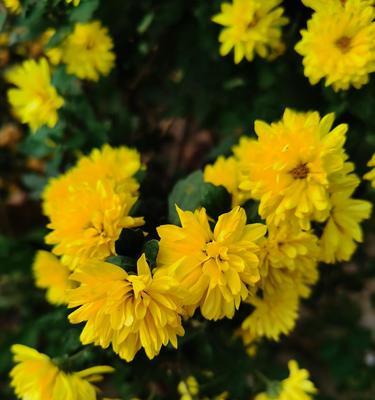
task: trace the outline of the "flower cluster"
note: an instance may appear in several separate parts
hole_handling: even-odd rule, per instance
[[[63,106],[65,101],[58,93],[52,82],[52,77],[51,73],[56,65],[62,63],[66,64],[67,72],[81,79],[97,81],[101,75],[106,76],[113,69],[115,58],[113,51],[113,43],[107,29],[103,27],[99,21],[94,21],[87,23],[78,23],[74,26],[74,30],[67,36],[59,46],[51,48],[47,47],[49,41],[56,33],[54,29],[48,29],[37,41],[36,48],[45,47],[44,56],[37,60],[26,60],[21,64],[10,68],[5,77],[8,82],[17,87],[8,89],[8,99],[14,114],[22,123],[28,124],[33,132],[45,125],[51,128],[55,127],[58,121],[58,110]],[[74,4],[78,5],[79,1],[74,0]],[[16,10],[15,3],[12,9]]]
[[[350,260],[359,242],[363,240],[360,223],[369,217],[372,208],[369,202],[352,197],[361,180],[353,172],[354,166],[348,159],[344,146],[348,127],[344,123],[333,128],[334,114],[321,118],[317,112],[300,113],[287,109],[279,122],[270,124],[260,121],[254,122],[257,139],[245,137],[233,149],[234,155],[226,159],[221,158],[212,165],[206,167],[204,177],[207,182],[223,186],[231,193],[233,204],[242,204],[249,200],[259,201],[259,214],[266,222],[268,234],[259,244],[260,278],[255,284],[256,290],[250,292],[245,301],[253,307],[251,314],[243,321],[240,332],[247,345],[262,337],[279,340],[280,335],[289,333],[295,327],[300,300],[309,296],[312,287],[318,280],[318,262],[332,263]],[[318,230],[311,228],[318,225],[322,227]],[[231,167],[224,168],[225,163]]]

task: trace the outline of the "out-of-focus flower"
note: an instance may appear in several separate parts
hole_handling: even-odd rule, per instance
[[[199,386],[198,382],[194,376],[189,376],[184,380],[180,382],[179,383],[177,388],[180,395],[180,400],[191,400],[195,399],[199,392]]]
[[[14,356],[14,360],[17,365],[10,371],[11,381],[11,386],[13,387],[18,398],[23,400],[27,400],[31,399],[36,400],[97,400],[97,389],[91,382],[97,382],[102,380],[102,374],[114,372],[113,368],[109,366],[97,366],[76,372],[66,372],[60,369],[47,355],[43,354],[32,348],[18,344],[12,346],[11,350]]]
[[[115,55],[113,51],[113,43],[112,39],[109,35],[107,28],[102,27],[101,22],[95,21],[87,23],[77,23],[72,33],[67,37],[62,45],[62,60],[67,66],[67,72],[76,76],[81,79],[85,79],[97,81],[101,75],[105,76],[109,74],[114,65],[115,59]]]
[[[25,61],[20,65],[9,70],[6,74],[7,81],[15,85],[18,88],[12,88],[8,90],[8,99],[13,109],[15,115],[24,123],[28,123],[32,131],[35,131],[43,125],[48,125],[51,129],[55,126],[58,120],[58,115],[57,110],[62,107],[64,103],[64,99],[59,96],[55,88],[51,83],[51,78],[49,66],[47,60],[44,58],[38,61],[30,60]]]
[[[221,13],[214,16],[212,20],[216,23],[224,26],[218,40],[221,44],[220,53],[224,57],[234,49],[234,60],[237,65],[244,58],[251,62],[256,54],[264,58],[279,53],[282,46],[281,38],[282,34],[281,27],[287,24],[288,19],[283,16],[284,9],[280,6],[282,0],[233,0],[232,4],[226,2],[221,5]]]
[[[22,9],[21,5],[20,0],[3,0],[3,2],[5,6],[9,11],[10,13],[14,14],[18,14],[20,13]]]
[[[69,278],[71,272],[68,267],[62,264],[59,259],[49,252],[40,250],[36,254],[33,265],[33,270],[35,278],[35,283],[38,288],[47,289],[46,297],[50,303],[56,305],[67,304],[67,291],[75,286],[74,284]]]
[[[313,383],[309,378],[309,372],[305,369],[300,369],[295,359],[288,362],[289,372],[289,377],[280,382],[280,384],[272,387],[270,392],[261,393],[256,396],[254,400],[312,400],[317,391]]]

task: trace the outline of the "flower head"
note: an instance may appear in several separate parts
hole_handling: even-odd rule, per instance
[[[95,21],[87,23],[77,23],[72,33],[67,37],[62,46],[63,51],[62,60],[67,66],[68,73],[75,75],[79,78],[98,81],[100,75],[107,76],[113,68],[115,57],[113,50],[113,43],[107,29],[101,26],[100,22]]]
[[[281,27],[287,24],[288,20],[283,14],[284,10],[279,6],[282,0],[233,0],[232,4],[224,2],[221,6],[221,13],[216,15],[211,19],[224,27],[219,37],[221,45],[220,54],[225,57],[234,48],[234,59],[235,63],[239,63],[243,58],[252,61],[256,53],[261,57],[273,56],[274,52],[279,53],[282,46],[281,37]]]
[[[324,227],[323,233],[320,239],[320,247],[321,251],[320,260],[326,263],[334,263],[338,261],[349,261],[357,247],[357,243],[363,242],[363,235],[360,223],[369,218],[372,210],[372,204],[367,201],[359,199],[353,199],[352,196],[360,181],[357,176],[352,173],[353,165],[347,162],[344,172],[334,177],[331,189],[330,201],[332,206],[328,219]]]
[[[56,125],[58,118],[57,110],[63,106],[64,102],[63,98],[59,96],[51,81],[50,68],[45,58],[39,61],[29,60],[25,61],[20,65],[8,71],[6,75],[6,79],[17,87],[8,90],[8,99],[16,116],[24,123],[29,124],[31,129],[35,131],[45,124],[52,128]]]
[[[223,3],[221,6],[221,13],[214,16],[211,20],[225,27],[218,38],[221,44],[220,53],[224,57],[234,48],[234,61],[237,65],[244,57],[249,61],[252,61],[256,53],[261,57],[271,56],[275,53],[279,53],[282,46],[281,37],[281,27],[287,24],[288,19],[283,16],[284,9],[279,6],[282,0],[233,0],[233,3]]]
[[[209,182],[216,186],[222,186],[231,194],[232,198],[232,206],[234,207],[239,205],[246,201],[247,199],[239,189],[239,171],[238,164],[237,160],[233,157],[223,158],[225,157],[221,156],[211,165],[207,165],[204,170],[204,178],[205,182]]]
[[[49,252],[40,250],[36,254],[33,265],[33,270],[35,278],[35,283],[38,288],[47,289],[47,300],[52,304],[58,305],[63,304],[67,304],[67,290],[73,288],[73,282],[69,280],[70,272],[69,268],[61,263],[58,258]]]
[[[20,0],[3,0],[3,2],[6,8],[13,14],[18,14],[20,13],[22,9],[21,5]]]
[[[36,400],[57,400],[61,399],[72,400],[96,400],[96,387],[90,382],[96,382],[102,380],[101,374],[113,372],[113,368],[109,366],[97,366],[76,372],[66,372],[60,369],[47,355],[40,353],[36,350],[29,347],[18,344],[12,346],[11,350],[14,355],[14,360],[17,365],[10,371],[11,381],[11,386],[13,387],[18,398],[25,400],[31,399]]]
[[[83,259],[88,258],[104,259],[109,256],[115,254],[115,243],[124,228],[131,228],[143,225],[143,218],[134,218],[129,215],[130,211],[137,199],[129,193],[116,191],[113,181],[105,179],[94,182],[89,182],[73,180],[72,185],[69,174],[61,179],[64,184],[60,185],[60,178],[55,178],[46,190],[44,197],[47,204],[45,209],[50,211],[50,222],[47,226],[53,231],[46,236],[46,243],[54,245],[53,253],[62,257],[62,262],[73,268]]]
[[[79,179],[87,181],[97,181],[104,178],[113,180],[118,191],[123,192],[128,192],[133,194],[137,194],[140,185],[134,177],[135,174],[143,168],[141,161],[140,155],[138,151],[124,146],[114,148],[106,144],[100,149],[94,149],[89,155],[80,158],[74,171],[75,176]]]
[[[330,208],[329,195],[329,179],[332,174],[342,169],[346,156],[343,148],[347,126],[342,124],[331,130],[334,120],[334,114],[329,114],[321,119],[317,112],[299,113],[287,109],[281,121],[270,125],[260,121],[255,121],[255,131],[258,136],[257,140],[243,138],[234,151],[239,160],[242,173],[240,188],[245,191],[249,191],[254,199],[260,200],[259,213],[262,218],[266,218],[268,223],[278,225],[288,219],[288,223],[295,221],[301,226],[308,230],[310,220],[315,219],[319,221],[326,219]]]
[[[301,31],[302,39],[296,46],[296,51],[303,56],[304,72],[312,85],[317,84],[321,79],[325,79],[325,86],[333,86],[334,91],[347,90],[351,86],[358,88],[369,82],[369,74],[375,71],[375,8],[367,2],[350,1],[346,6],[335,7],[329,4],[315,12],[307,24],[307,29]]]
[[[289,377],[280,382],[280,384],[276,386],[276,394],[274,389],[271,393],[261,393],[256,396],[254,400],[312,400],[313,396],[317,391],[313,383],[309,379],[309,372],[305,369],[300,369],[296,361],[292,360],[288,362],[289,372]]]
[[[255,296],[250,296],[245,300],[255,308],[248,317],[242,322],[241,329],[244,335],[251,338],[253,340],[264,337],[278,342],[281,335],[290,333],[294,328],[298,315],[299,301],[299,297],[297,293],[293,291],[291,286],[286,286],[281,290],[270,292],[264,292],[263,297]]]
[[[199,386],[198,382],[194,376],[189,376],[184,380],[179,382],[177,389],[178,389],[178,393],[180,394],[180,400],[192,400],[198,395],[199,391]]]
[[[208,319],[232,318],[241,301],[247,297],[249,292],[248,285],[252,285],[260,279],[257,241],[265,234],[266,228],[261,224],[247,224],[245,211],[239,207],[235,207],[231,212],[220,215],[213,232],[210,228],[206,212],[203,208],[194,212],[177,210],[182,226],[166,225],[160,226],[157,230],[160,237],[158,260],[159,264],[172,274],[189,293],[189,303],[193,311],[199,306],[204,317]]]
[[[162,345],[166,346],[170,341],[176,349],[177,345],[177,335],[184,335],[184,330],[181,324],[181,302],[183,293],[179,288],[178,281],[158,270],[152,275],[143,254],[137,263],[137,275],[129,274],[121,268],[115,265],[99,261],[89,260],[81,265],[78,271],[73,273],[72,279],[80,283],[79,287],[69,292],[69,307],[79,307],[68,317],[71,323],[87,322],[81,334],[81,340],[83,344],[93,343],[106,348],[111,344],[115,352],[124,359],[130,362],[142,347],[150,359],[154,358],[160,351]]]
[[[368,172],[364,175],[364,179],[368,180],[371,182],[371,186],[375,188],[375,154],[374,153],[372,157],[370,160],[367,165],[370,167],[374,167]]]

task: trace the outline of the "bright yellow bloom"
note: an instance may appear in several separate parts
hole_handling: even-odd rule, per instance
[[[22,8],[21,5],[20,0],[3,0],[3,2],[6,8],[13,14],[18,14],[20,13]]]
[[[375,153],[370,160],[367,165],[370,167],[374,167],[372,170],[365,174],[363,178],[370,181],[371,182],[371,186],[375,188]]]
[[[331,7],[338,7],[342,8],[344,7],[348,8],[359,7],[365,5],[374,5],[374,0],[302,0],[303,4],[311,8],[315,11],[325,10]]]
[[[325,86],[332,86],[335,91],[346,90],[351,86],[358,88],[369,82],[369,74],[375,71],[375,8],[364,2],[355,6],[335,7],[328,6],[314,13],[312,17],[307,24],[307,29],[301,31],[302,39],[296,46],[296,51],[303,56],[304,72],[312,85],[317,84],[321,79],[325,79]]]
[[[182,227],[171,225],[160,226],[157,230],[161,239],[159,244],[158,263],[167,269],[170,274],[174,275],[181,284],[190,294],[186,304],[191,304],[191,313],[199,306],[203,316],[208,319],[218,320],[225,317],[232,318],[236,309],[249,293],[248,285],[252,285],[260,279],[258,254],[259,250],[257,243],[260,238],[264,236],[267,227],[261,224],[246,224],[246,214],[242,208],[236,207],[230,212],[220,216],[213,232],[210,227],[205,209],[197,210],[193,213],[189,211],[183,211],[177,208]]]
[[[282,33],[281,28],[289,22],[287,18],[283,16],[284,9],[279,6],[282,0],[233,0],[233,3],[222,3],[221,8],[221,13],[214,16],[212,19],[215,23],[225,26],[218,39],[221,44],[220,51],[221,56],[226,56],[234,48],[234,60],[237,65],[244,58],[251,62],[256,54],[264,58],[271,56],[275,53],[279,53],[282,46],[281,37]]]
[[[352,164],[347,164],[347,170],[345,174],[340,174],[334,179],[332,184],[330,200],[332,206],[329,218],[326,223],[320,240],[321,254],[321,261],[328,263],[334,263],[337,261],[349,261],[357,247],[357,243],[363,242],[363,233],[360,224],[364,220],[369,218],[372,210],[372,204],[368,201],[352,198],[353,193],[359,184],[359,179],[355,175],[351,173],[353,168]]]
[[[32,60],[24,61],[21,65],[9,70],[6,75],[6,79],[17,87],[8,90],[8,99],[16,116],[24,123],[29,124],[32,131],[35,131],[45,124],[52,128],[56,125],[58,118],[57,110],[63,106],[64,102],[63,98],[59,96],[55,88],[51,83],[51,77],[48,62],[42,58],[39,62]]]
[[[50,213],[50,222],[47,227],[53,231],[46,236],[46,243],[54,245],[53,253],[62,257],[62,262],[74,269],[82,259],[89,258],[104,259],[109,256],[115,254],[115,243],[124,228],[130,228],[143,225],[143,218],[134,218],[129,215],[130,211],[137,199],[128,193],[116,191],[113,180],[103,179],[93,183],[73,179],[73,185],[69,180],[69,174],[61,178],[66,187],[59,187],[59,178],[55,179],[46,190],[44,197],[47,204],[53,204],[55,208]],[[62,193],[65,197],[55,197]],[[60,190],[54,189],[55,183]],[[51,206],[46,206],[47,211]]]
[[[139,184],[133,176],[143,168],[139,152],[136,150],[123,146],[114,148],[106,144],[100,149],[94,149],[89,155],[80,158],[74,171],[77,179],[93,182],[104,178],[114,180],[117,191],[124,192],[128,192],[133,194],[137,194],[139,188]]]
[[[264,292],[263,297],[253,296],[249,296],[246,301],[251,304],[254,308],[252,312],[243,322],[241,326],[242,331],[245,331],[244,335],[254,339],[253,340],[263,337],[278,341],[281,335],[290,333],[294,328],[298,316],[299,300],[298,294],[289,288],[291,287],[286,287],[281,290],[273,292]]]
[[[76,76],[81,79],[85,79],[98,81],[100,75],[107,76],[113,68],[115,60],[115,55],[113,52],[113,42],[108,33],[107,28],[102,27],[101,22],[96,21],[87,23],[77,23],[72,33],[67,37],[62,46],[63,52],[62,60],[67,66],[67,72]]]
[[[177,335],[184,335],[184,330],[181,324],[181,303],[183,292],[181,292],[177,281],[161,271],[157,271],[152,275],[144,255],[137,261],[137,275],[129,274],[118,266],[100,261],[90,260],[80,265],[79,270],[72,274],[72,278],[80,283],[80,287],[71,291],[69,295],[69,307],[80,307],[68,316],[71,323],[87,322],[81,334],[81,343],[86,344],[92,343],[106,348],[111,344],[115,352],[122,358],[128,361],[132,360],[137,352],[143,347],[150,360],[159,354],[162,345],[166,346],[169,342],[177,349]]]
[[[184,380],[180,382],[179,383],[177,388],[178,392],[180,395],[180,400],[194,400],[198,394],[199,392],[199,385],[195,377],[193,376],[189,376]]]
[[[37,252],[33,265],[33,269],[36,285],[38,288],[47,289],[47,293],[46,296],[48,301],[52,304],[58,305],[63,304],[67,304],[67,290],[73,288],[73,282],[69,280],[70,272],[69,268],[61,263],[58,258],[49,252],[41,250]]]
[[[289,377],[280,382],[278,393],[261,393],[256,396],[254,400],[312,400],[315,393],[317,393],[317,390],[314,385],[309,379],[309,372],[305,369],[300,369],[296,361],[292,360],[288,362],[289,372]]]
[[[78,6],[80,4],[80,0],[66,0],[67,3],[70,4],[68,3],[73,3],[74,6]]]
[[[97,382],[102,380],[101,374],[113,372],[113,368],[109,366],[97,366],[76,372],[64,372],[46,355],[41,353],[29,347],[17,344],[12,346],[11,350],[14,355],[14,360],[17,365],[10,371],[11,381],[11,386],[13,387],[18,398],[24,400],[96,400],[97,396],[96,394],[97,388],[90,382]]]
[[[268,226],[268,235],[266,239],[261,242],[260,261],[261,274],[264,275],[268,272],[270,268],[287,268],[293,270],[307,268],[307,265],[311,263],[315,264],[319,256],[318,238],[311,232],[304,231],[297,227],[293,227],[287,224],[283,224],[279,227],[273,226]]]
[[[292,222],[297,221],[301,227],[308,229],[310,220],[314,219],[321,221],[326,220],[330,208],[329,193],[329,177],[342,169],[346,158],[343,147],[346,137],[347,125],[342,124],[331,130],[334,120],[334,114],[329,114],[321,119],[317,112],[299,113],[286,109],[281,121],[270,125],[260,121],[255,121],[255,131],[259,140],[243,138],[234,150],[239,161],[242,174],[240,189],[249,191],[254,199],[260,200],[259,213],[262,218],[267,219],[268,224],[280,225],[284,221]]]
[[[232,206],[234,207],[239,205],[246,201],[247,199],[239,189],[239,172],[238,163],[234,157],[225,158],[221,156],[211,165],[207,165],[204,170],[204,180],[217,186],[223,186],[231,194],[232,198]]]

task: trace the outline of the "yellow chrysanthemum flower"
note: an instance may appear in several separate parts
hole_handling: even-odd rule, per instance
[[[252,61],[255,55],[265,58],[279,52],[282,47],[281,36],[282,35],[281,28],[288,23],[288,19],[283,16],[284,9],[279,6],[282,0],[233,0],[233,3],[223,3],[221,6],[221,13],[214,16],[212,20],[216,23],[224,26],[218,40],[221,44],[220,51],[221,56],[226,56],[234,48],[234,60],[237,65],[245,57],[248,61]]]
[[[180,393],[180,400],[194,400],[198,394],[199,392],[199,386],[198,382],[194,376],[189,376],[184,380],[180,382],[179,383],[177,388],[179,395]]]
[[[140,154],[137,150],[123,146],[114,148],[106,144],[100,149],[94,149],[89,155],[80,158],[75,169],[75,174],[77,179],[94,182],[104,178],[114,180],[117,191],[137,194],[139,187],[139,183],[134,177],[137,172],[144,168],[141,162]]]
[[[375,154],[374,154],[370,160],[367,165],[370,167],[374,167],[370,171],[365,174],[363,178],[370,181],[371,182],[371,186],[375,188]]]
[[[97,366],[76,372],[66,372],[60,369],[47,355],[40,353],[34,349],[26,346],[17,344],[12,346],[11,350],[14,355],[14,360],[17,365],[10,371],[11,381],[11,386],[13,387],[18,398],[24,400],[87,400],[96,400],[97,396],[96,394],[97,388],[91,383],[103,380],[101,374],[114,372],[113,368],[109,366]]]
[[[243,334],[254,339],[264,337],[278,342],[282,334],[288,335],[294,329],[296,321],[298,317],[299,299],[298,293],[294,292],[289,286],[280,290],[272,292],[264,292],[263,297],[255,296],[249,296],[246,301],[255,308],[251,313],[242,323],[241,330],[247,332]]]
[[[329,7],[338,7],[342,8],[345,7],[349,8],[361,6],[366,5],[374,5],[374,0],[302,0],[303,4],[311,8],[315,11],[325,10]]]
[[[246,215],[244,210],[238,206],[228,213],[220,215],[213,232],[210,227],[205,209],[197,210],[193,213],[189,211],[183,211],[177,208],[182,227],[171,225],[164,225],[156,228],[161,239],[159,244],[158,263],[165,268],[170,274],[174,275],[181,284],[190,294],[187,304],[191,304],[191,313],[199,306],[203,316],[208,319],[218,320],[225,317],[232,318],[236,309],[249,293],[248,285],[252,285],[260,279],[258,254],[259,250],[257,243],[260,238],[264,236],[267,227],[261,224],[246,224]]]
[[[239,189],[239,172],[238,163],[234,157],[230,157],[226,158],[220,155],[213,165],[207,165],[204,170],[204,178],[205,182],[211,183],[216,186],[222,186],[231,194],[232,198],[232,206],[234,207],[240,205],[246,201],[246,197]]]
[[[71,323],[87,322],[81,334],[81,340],[83,344],[93,343],[106,348],[111,344],[115,352],[122,358],[128,361],[132,360],[137,352],[143,347],[148,357],[152,359],[159,353],[162,345],[166,346],[170,342],[176,349],[177,345],[177,335],[184,335],[184,330],[181,324],[181,302],[183,293],[179,288],[178,281],[158,270],[152,276],[144,254],[137,262],[137,275],[129,274],[118,266],[100,261],[90,260],[82,264],[79,270],[72,274],[72,279],[80,283],[80,287],[69,292],[69,307],[80,307],[68,316]]]
[[[369,74],[375,71],[375,9],[364,2],[355,6],[335,7],[328,6],[314,13],[312,17],[307,24],[307,29],[301,31],[302,39],[295,47],[297,52],[303,56],[304,72],[312,85],[317,84],[321,79],[325,79],[325,86],[332,86],[335,91],[346,90],[351,86],[358,88],[369,82]]]
[[[280,386],[278,388],[277,393],[274,392],[275,386],[272,393],[261,393],[256,396],[254,400],[312,400],[314,394],[318,392],[313,383],[309,378],[309,372],[305,369],[300,369],[296,361],[292,360],[288,362],[289,372],[289,377],[280,382]]]
[[[254,199],[260,200],[259,213],[270,224],[278,225],[287,219],[289,224],[296,220],[302,228],[308,229],[311,218],[322,222],[327,218],[330,207],[328,188],[330,176],[343,168],[346,157],[343,147],[346,137],[347,125],[342,124],[331,130],[334,120],[334,114],[329,114],[321,119],[317,112],[299,113],[286,109],[281,121],[270,125],[261,121],[255,121],[255,131],[258,136],[257,140],[242,138],[239,145],[233,150],[239,161],[242,174],[240,189],[249,191]]]
[[[8,71],[6,75],[6,79],[17,87],[8,90],[8,99],[16,116],[24,123],[28,123],[33,132],[45,124],[52,128],[56,125],[58,118],[57,110],[63,106],[64,102],[63,98],[59,96],[51,81],[50,69],[47,60],[42,58],[39,62],[32,60],[25,61],[20,65]]]
[[[314,265],[317,261],[319,256],[318,238],[312,233],[287,224],[279,226],[268,226],[268,237],[262,241],[260,247],[260,265],[261,274],[264,275],[268,272],[270,268],[288,268],[292,270],[307,268],[307,264],[313,263]]]
[[[115,191],[114,181],[103,179],[93,183],[77,180],[71,185],[69,181],[69,176],[63,176],[62,180],[68,185],[56,191],[53,187],[53,182],[44,195],[47,203],[54,204],[55,208],[49,215],[51,220],[47,227],[53,231],[46,236],[46,243],[54,245],[53,253],[62,257],[62,262],[74,269],[82,259],[89,258],[104,259],[109,256],[115,254],[115,243],[124,228],[131,228],[143,225],[143,218],[130,217],[129,213],[137,199],[129,193]],[[64,197],[49,199],[49,197],[58,195],[58,193],[63,193]]]
[[[360,223],[371,216],[372,204],[368,201],[352,198],[353,193],[359,184],[360,181],[356,175],[352,173],[353,165],[347,162],[345,173],[339,175],[333,178],[330,200],[332,206],[329,217],[326,223],[320,240],[321,256],[321,261],[328,263],[334,263],[338,261],[349,261],[357,247],[357,243],[363,242],[363,234]]]
[[[67,304],[67,291],[74,287],[73,282],[69,280],[70,272],[69,268],[61,263],[58,258],[49,252],[40,250],[36,254],[33,265],[33,271],[35,278],[35,283],[38,288],[47,289],[46,297],[49,302],[56,305]]]
[[[76,76],[81,79],[85,79],[98,81],[100,75],[107,76],[113,68],[115,60],[115,55],[113,51],[113,42],[108,32],[107,28],[102,27],[101,22],[96,21],[87,23],[77,23],[72,33],[67,37],[62,46],[63,53],[62,60],[67,66],[67,72]]]
[[[21,5],[20,0],[3,0],[3,2],[6,8],[13,14],[18,14],[20,13],[22,9]]]

